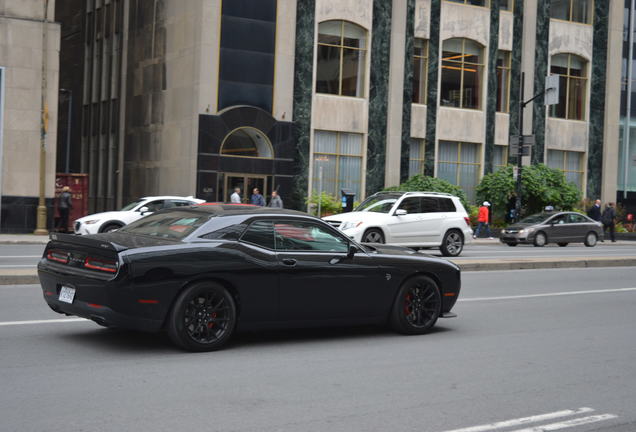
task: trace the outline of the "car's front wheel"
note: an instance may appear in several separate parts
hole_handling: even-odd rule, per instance
[[[177,345],[187,350],[194,351],[211,351],[219,349],[228,341],[236,326],[237,317],[235,301],[226,288],[216,283],[210,282],[201,282],[193,285],[184,290],[178,297],[173,306],[168,319],[167,328],[170,339]]]
[[[435,324],[441,312],[441,295],[437,283],[430,278],[425,276],[417,276],[408,280],[401,286],[394,303],[391,315],[391,326],[395,331],[405,334],[423,334],[430,330]]]
[[[534,246],[537,247],[541,247],[545,246],[547,242],[547,238],[545,234],[542,232],[540,232],[536,234],[534,241]]]
[[[462,234],[457,230],[449,230],[445,235],[443,239],[442,244],[440,247],[441,255],[453,257],[459,256],[463,249],[464,241]]]
[[[381,244],[385,242],[385,239],[383,234],[382,231],[376,228],[372,228],[367,230],[366,230],[364,234],[363,233],[362,242],[365,243],[381,243]]]
[[[589,232],[586,236],[584,243],[586,247],[594,247],[596,244],[598,239],[597,235],[593,232]]]
[[[101,230],[102,233],[106,233],[115,231],[121,228],[122,228],[122,226],[118,224],[114,223],[112,223],[103,227]]]

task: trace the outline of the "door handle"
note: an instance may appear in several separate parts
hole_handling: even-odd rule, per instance
[[[297,260],[292,258],[286,258],[282,259],[283,264],[290,266],[295,266],[297,262]]]

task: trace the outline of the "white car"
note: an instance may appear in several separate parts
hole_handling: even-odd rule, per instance
[[[191,196],[187,197],[171,196],[155,196],[153,197],[145,197],[138,200],[127,205],[120,210],[93,214],[77,219],[74,223],[74,232],[81,235],[92,234],[114,231],[130,223],[161,209],[174,207],[196,205],[206,201]]]
[[[366,243],[384,243],[415,248],[438,247],[444,256],[458,256],[463,249],[464,244],[470,243],[473,233],[468,215],[458,197],[449,194],[433,192],[379,192],[370,196],[352,212],[328,216],[323,219],[356,241]]]

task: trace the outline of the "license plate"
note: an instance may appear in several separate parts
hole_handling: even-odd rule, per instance
[[[67,286],[62,286],[60,292],[58,300],[62,302],[65,302],[71,304],[73,303],[75,293],[75,289]]]

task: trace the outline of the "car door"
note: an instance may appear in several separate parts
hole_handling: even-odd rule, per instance
[[[582,215],[574,213],[569,214],[570,237],[570,241],[575,242],[580,242],[585,240],[586,234],[590,231],[595,231],[596,227],[589,219]]]
[[[445,232],[447,213],[441,208],[438,197],[420,197],[421,206],[420,229],[422,233],[422,241],[425,243],[434,243],[439,244],[441,241],[441,237]]]
[[[279,219],[274,221],[274,230],[276,242],[276,250],[280,271],[280,317],[286,321],[312,322],[321,321],[349,322],[361,319],[381,316],[387,312],[387,307],[390,303],[388,287],[372,257],[363,251],[359,251],[352,256],[348,256],[349,244],[348,239],[326,224],[307,220]]]
[[[553,217],[548,221],[545,229],[549,242],[562,242],[567,241],[568,237],[567,230],[567,214],[561,214]]]
[[[405,197],[399,204],[390,216],[387,226],[391,239],[391,243],[404,244],[404,245],[411,244],[416,245],[424,242],[425,234],[421,220],[422,215],[421,210],[421,202],[420,197]],[[404,210],[408,213],[404,215],[396,214],[397,210]]]

